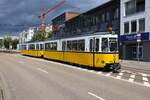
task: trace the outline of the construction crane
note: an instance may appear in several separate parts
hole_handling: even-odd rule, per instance
[[[47,9],[48,10],[42,9],[41,15],[40,13],[40,16],[37,17],[40,19],[40,30],[44,30],[45,28],[45,19],[48,14],[49,13],[55,10],[61,6],[65,3],[65,0],[63,0],[51,8]]]

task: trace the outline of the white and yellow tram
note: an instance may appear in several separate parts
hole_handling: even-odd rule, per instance
[[[60,61],[69,63],[74,64],[82,65],[91,67],[96,68],[105,68],[107,67],[115,69],[116,68],[120,68],[118,67],[119,63],[119,56],[117,42],[117,35],[109,34],[96,33],[94,34],[81,36],[69,38],[58,39],[41,42],[37,42],[31,43],[21,44],[21,52],[23,55],[27,55],[37,57],[43,57],[48,59]]]

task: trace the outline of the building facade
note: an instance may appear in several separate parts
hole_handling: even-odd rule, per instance
[[[64,13],[57,17],[52,20],[53,28],[53,33],[56,34],[52,36],[60,38],[69,37],[80,35],[89,34],[91,34],[97,32],[108,32],[110,27],[112,32],[113,31],[118,34],[120,33],[120,0],[108,0],[106,1],[98,6],[98,7],[91,9],[90,10],[83,13],[82,14],[70,12],[68,13]]]
[[[69,35],[68,36],[84,34],[88,34],[96,32],[104,32],[109,31],[110,26],[111,27],[113,31],[119,34],[120,32],[120,0],[110,0],[108,1],[103,4],[99,5],[99,6],[84,13],[79,15],[80,16],[78,16],[67,21],[66,22],[65,32],[64,36],[65,36]]]
[[[75,12],[66,12],[56,17],[52,20],[52,26],[53,36],[56,37],[62,37],[62,34],[66,33],[65,32],[65,22],[79,15],[79,13]]]
[[[31,41],[33,36],[38,30],[38,28],[34,27],[30,27],[28,30],[24,31],[22,31],[19,35],[19,43],[31,42],[29,41]]]
[[[121,41],[120,45],[122,48],[122,58],[124,59],[139,60],[150,61],[150,52],[149,54],[150,46],[150,0],[121,0],[121,13],[120,18],[121,16],[120,27],[120,34],[121,32],[120,41]]]

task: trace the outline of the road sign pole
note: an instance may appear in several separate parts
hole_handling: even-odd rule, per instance
[[[137,59],[139,62],[140,58],[140,46],[141,38],[141,34],[137,34]]]
[[[140,58],[140,54],[139,56],[140,51],[139,53],[140,46],[140,42],[136,42],[138,43],[137,52],[137,57],[139,62]]]

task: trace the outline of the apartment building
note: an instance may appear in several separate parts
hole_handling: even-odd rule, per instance
[[[150,0],[121,0],[120,5],[121,5],[120,7],[121,11],[120,16],[120,34],[121,32],[120,41],[121,41],[119,45],[123,48],[121,48],[122,54],[122,58],[125,59],[137,60],[150,61],[150,52],[149,54],[150,46]]]

